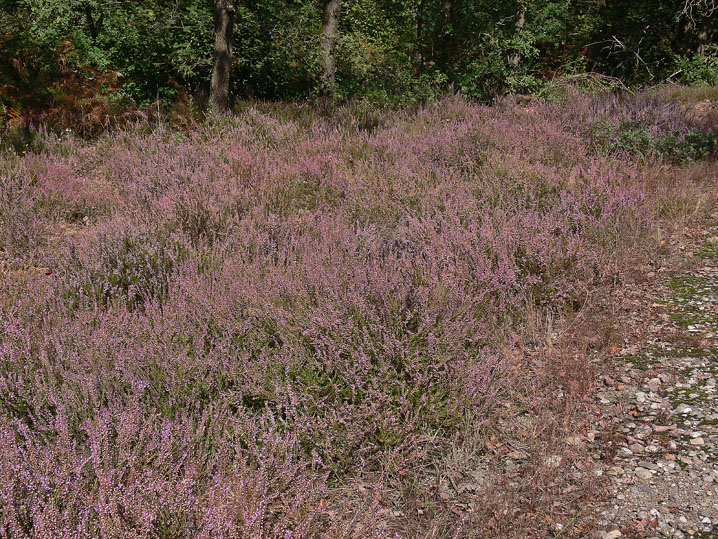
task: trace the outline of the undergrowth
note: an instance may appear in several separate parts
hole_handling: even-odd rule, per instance
[[[249,107],[236,117],[183,134],[166,127],[117,131],[90,143],[46,134],[26,155],[7,154],[0,165],[0,255],[8,276],[0,286],[0,533],[7,537],[77,535],[195,537],[300,537],[350,534],[354,523],[370,535],[388,534],[386,520],[374,519],[383,503],[362,504],[336,495],[348,485],[377,474],[408,482],[414,470],[442,460],[448,449],[441,441],[479,434],[529,381],[515,363],[516,335],[530,315],[545,318],[580,313],[595,288],[616,282],[616,262],[632,249],[655,249],[658,220],[668,212],[683,215],[696,205],[688,192],[653,178],[640,160],[687,162],[715,155],[715,131],[687,119],[657,96],[574,95],[564,100],[520,106],[507,102],[488,108],[457,97],[409,111],[339,111],[315,117],[300,108]],[[478,523],[449,512],[412,523],[459,536]]]

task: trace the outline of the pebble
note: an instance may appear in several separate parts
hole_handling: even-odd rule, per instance
[[[702,267],[690,271],[677,264],[675,274],[672,263],[661,269],[667,273],[657,272],[657,285],[642,289],[627,287],[625,319],[616,322],[630,327],[645,328],[648,334],[643,342],[624,338],[623,353],[636,354],[642,361],[627,360],[608,376],[599,377],[599,393],[595,398],[609,401],[614,405],[603,408],[624,442],[615,445],[616,457],[606,470],[614,489],[611,514],[602,523],[605,529],[616,526],[615,535],[610,531],[599,532],[598,537],[607,538],[623,536],[687,538],[715,536],[718,517],[718,373],[714,350],[718,325],[718,259],[709,257],[700,261]],[[685,246],[685,251],[697,252],[696,236],[691,232],[671,241],[671,245]],[[658,317],[635,307],[646,300],[662,307]],[[718,212],[714,212],[715,224],[709,229],[718,242]],[[685,289],[674,287],[674,282],[681,286],[681,278],[691,285]]]
[[[674,413],[679,414],[684,414],[682,415],[690,414],[693,410],[692,408],[687,405],[682,403],[682,404],[678,405],[674,411]]]

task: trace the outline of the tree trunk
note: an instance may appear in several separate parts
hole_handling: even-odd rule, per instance
[[[444,0],[444,25],[445,29],[450,31],[452,29],[453,21],[454,5],[453,0]]]
[[[456,51],[456,45],[454,29],[454,4],[453,0],[445,0],[443,4],[443,13],[444,17],[443,26],[443,31],[440,55],[442,66],[448,66]]]
[[[92,7],[87,3],[84,7],[84,11],[86,19],[87,24],[90,31],[91,38],[94,44],[96,44],[97,39],[101,30],[103,26],[104,18],[104,12],[100,9],[100,14],[97,20],[94,19],[92,13]]]
[[[526,12],[525,7],[521,7],[520,11],[519,11],[515,25],[515,38],[518,39],[525,25],[526,19]],[[518,50],[509,57],[509,64],[515,68],[519,65],[521,58],[520,52]]]
[[[423,36],[424,22],[423,15],[424,5],[426,0],[421,0],[417,9],[415,38],[415,49],[417,53],[420,69],[423,69],[424,60],[423,47]]]
[[[710,16],[705,16],[698,30],[697,35],[697,40],[698,44],[697,49],[697,54],[703,56],[707,53],[707,47],[710,42],[709,36],[710,32]]]
[[[235,10],[226,0],[215,0],[215,59],[211,81],[211,94],[212,112],[216,115],[225,115],[229,109],[229,87],[231,67],[233,32]]]
[[[324,71],[322,83],[323,87],[323,91],[334,97],[335,95],[336,63],[335,51],[337,40],[337,36],[340,18],[340,12],[342,0],[327,0],[325,8],[325,12],[322,27],[321,41],[322,53],[321,57],[323,65]]]

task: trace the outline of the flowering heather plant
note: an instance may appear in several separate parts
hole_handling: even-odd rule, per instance
[[[580,307],[591,287],[611,277],[609,262],[617,251],[651,230],[656,218],[656,197],[633,165],[596,152],[590,124],[597,118],[632,117],[656,129],[677,128],[669,109],[584,98],[527,107],[485,107],[456,98],[409,113],[387,111],[372,129],[322,119],[297,121],[251,107],[236,119],[179,138],[163,127],[150,133],[118,132],[91,144],[51,141],[41,153],[6,157],[0,166],[0,236],[9,277],[2,282],[0,308],[0,537],[305,537],[331,533],[325,498],[329,488],[377,468],[386,454],[403,455],[402,467],[413,466],[425,453],[417,449],[428,435],[456,432],[467,418],[488,419],[522,374],[511,368],[506,350],[530,303],[542,309],[571,310]]]
[[[703,115],[692,114],[690,108],[671,97],[669,92],[660,89],[653,91],[645,91],[634,95],[606,93],[594,98],[576,93],[570,96],[570,104],[563,102],[557,106],[557,113],[562,119],[582,128],[583,132],[598,151],[618,156],[638,156],[643,160],[662,159],[680,163],[718,155],[718,127],[716,114],[710,105]]]

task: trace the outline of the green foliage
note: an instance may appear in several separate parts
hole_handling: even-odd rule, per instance
[[[670,160],[677,162],[694,161],[718,155],[718,132],[707,130],[692,130],[686,134],[679,136],[674,133],[669,133],[660,138],[655,141],[655,148],[658,153]]]
[[[600,121],[595,124],[592,134],[601,150],[607,153],[614,153],[618,151],[641,156],[646,157],[649,153],[652,147],[652,139],[649,131],[639,123],[635,122],[625,122],[618,126],[609,121]]]
[[[179,88],[185,86],[192,87],[209,76],[212,60],[213,32],[211,3],[200,0],[160,0],[149,3],[133,0],[118,2],[110,0],[19,0],[0,12],[6,19],[4,32],[14,37],[11,53],[33,52],[29,59],[40,72],[56,72],[58,65],[67,66],[91,79],[93,74],[88,68],[118,71],[124,82],[124,91],[140,105],[160,99],[170,100],[177,97]]]
[[[607,120],[595,123],[592,135],[600,150],[607,153],[618,153],[622,152],[637,156],[644,160],[650,157],[656,157],[677,163],[697,160],[718,155],[718,132],[711,130],[700,130],[696,129],[683,133],[669,132],[659,135],[653,135],[649,129],[637,122],[625,122],[618,127]]]
[[[505,93],[545,93],[548,97],[557,85],[545,91],[545,82],[592,73],[629,84],[659,81],[671,76],[685,84],[718,85],[718,49],[710,44],[716,29],[716,18],[698,9],[689,20],[681,11],[681,6],[670,0],[596,2],[589,0],[343,0],[337,46],[337,94],[343,98],[359,98],[382,104],[418,104],[452,89],[485,101]],[[180,101],[206,102],[213,59],[214,35],[213,3],[208,0],[6,0],[0,8],[0,75],[10,83],[0,87],[0,125],[8,127],[10,106],[14,115],[66,100],[68,91],[60,82],[68,77],[68,69],[78,80],[116,94],[118,88],[99,82],[100,73],[117,73],[120,104],[132,99],[139,106]],[[236,3],[232,94],[249,98],[298,100],[318,95],[321,87],[320,34],[325,3],[320,0],[248,0]],[[524,12],[525,24],[516,24]]]
[[[708,48],[707,54],[703,55],[695,55],[691,57],[683,55],[675,56],[674,60],[679,73],[681,82],[692,85],[707,86],[714,86],[718,85],[718,46],[713,46]]]
[[[477,58],[467,65],[459,81],[459,89],[466,95],[485,100],[506,93],[531,93],[539,87],[539,81],[536,76],[531,73],[525,65],[513,66],[509,60],[511,55],[518,54],[527,64],[539,56],[531,35],[504,40],[497,40],[485,35],[482,51]]]

